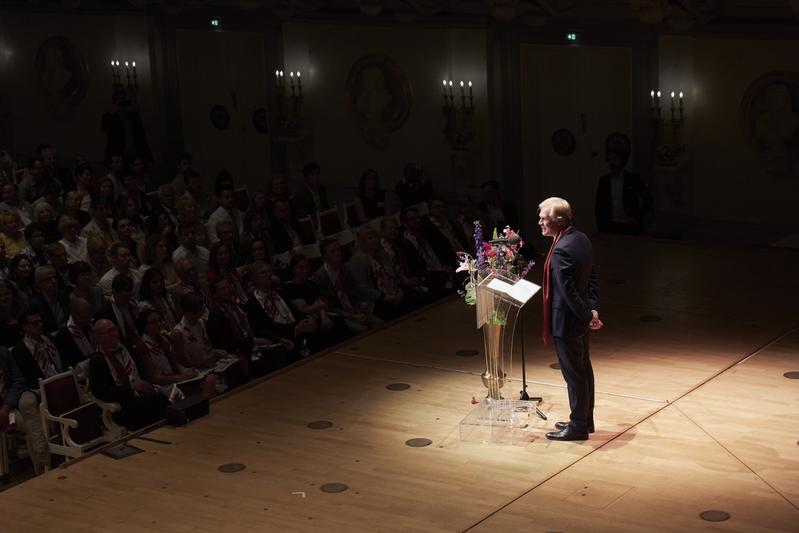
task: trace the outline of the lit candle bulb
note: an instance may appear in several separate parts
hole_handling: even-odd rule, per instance
[[[673,91],[672,90],[670,94],[671,104],[671,108],[674,109],[674,104],[675,92]]]
[[[300,98],[302,95],[301,75],[301,74],[298,70],[296,74],[297,76],[297,81],[299,93]]]
[[[464,83],[461,79],[460,84],[460,89],[461,97],[465,97],[464,88]]]
[[[655,100],[654,102],[655,95],[655,91],[653,89],[650,93],[651,103],[651,107],[654,107]]]
[[[656,93],[657,101],[657,106],[660,107],[661,91],[658,90]]]
[[[446,95],[447,80],[442,81],[443,87],[443,93],[445,97]]]
[[[473,97],[472,87],[473,85],[471,81],[468,81],[469,95],[471,97]]]
[[[452,80],[450,80],[448,81],[449,93],[450,97],[452,97],[452,88],[453,84]]]
[[[679,97],[680,107],[684,106],[683,105],[683,103],[684,93],[682,91],[679,93]]]

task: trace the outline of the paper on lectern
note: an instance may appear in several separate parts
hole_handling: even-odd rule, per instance
[[[512,285],[499,279],[495,278],[488,283],[487,287],[493,290],[506,294],[522,304],[525,303],[542,288],[538,285],[523,279],[518,280],[515,284]]]

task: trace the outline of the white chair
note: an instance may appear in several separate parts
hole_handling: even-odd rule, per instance
[[[41,400],[40,407],[45,436],[48,441],[51,453],[73,458],[77,457],[102,444],[115,441],[124,435],[125,430],[114,422],[111,415],[121,409],[117,403],[107,403],[92,397],[83,391],[79,385],[74,370],[68,371],[39,381]],[[53,433],[51,427],[58,428]]]

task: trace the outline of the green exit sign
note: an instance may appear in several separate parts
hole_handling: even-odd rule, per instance
[[[572,42],[576,42],[578,39],[578,37],[576,33],[567,33],[567,35],[566,36],[568,41]]]

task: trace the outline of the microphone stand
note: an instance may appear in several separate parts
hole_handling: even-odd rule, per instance
[[[524,342],[524,326],[523,316],[520,317],[521,334],[520,336],[521,348],[522,372],[523,387],[520,393],[520,401],[534,401],[539,404],[543,401],[543,397],[530,397],[527,391],[526,372],[526,366]],[[543,420],[547,420],[547,416],[536,405],[535,410],[537,415]]]

